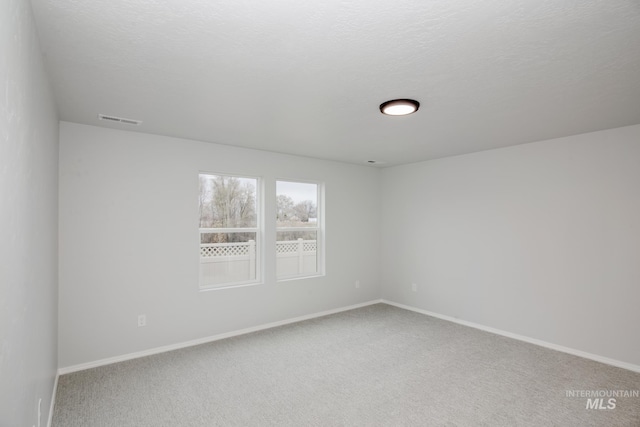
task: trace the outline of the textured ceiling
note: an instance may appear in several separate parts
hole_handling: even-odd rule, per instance
[[[375,160],[394,165],[640,123],[640,3],[635,0],[511,0],[397,0],[328,0],[319,2],[246,0],[226,1],[194,0],[31,0],[62,120],[357,163]],[[418,113],[404,117],[381,116],[377,106],[390,98],[415,98],[422,103]],[[143,120],[139,128],[97,120],[98,113]]]

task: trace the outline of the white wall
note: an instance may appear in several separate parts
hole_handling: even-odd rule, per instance
[[[60,368],[186,341],[380,298],[377,267],[379,258],[379,171],[373,168],[278,154],[140,133],[114,130],[62,122],[60,136],[60,306],[59,326]],[[275,208],[272,203],[266,214],[266,280],[264,285],[198,292],[199,237],[198,232],[198,171],[227,173],[262,177],[266,183],[265,198],[275,199],[275,178],[324,181],[326,185],[326,276],[278,283],[275,279],[275,220]],[[137,314],[146,314],[148,326],[137,328]],[[354,280],[361,280],[361,288],[355,289]]]
[[[5,0],[0,3],[0,274],[0,426],[26,426],[37,425],[37,405],[41,398],[42,425],[46,425],[57,366],[57,218],[58,119],[43,66],[29,3],[23,0]]]
[[[640,318],[640,126],[627,127],[385,169],[382,173],[382,291],[385,298],[403,304],[640,366],[640,343],[638,332]],[[411,291],[411,282],[417,283],[418,292]]]

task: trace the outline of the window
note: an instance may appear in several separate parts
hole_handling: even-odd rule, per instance
[[[199,178],[200,284],[201,289],[217,288],[258,282],[260,277],[260,244],[258,179],[223,175],[200,174]]]
[[[322,260],[323,232],[321,218],[321,186],[315,183],[276,181],[277,208],[276,231],[276,273],[278,279],[300,278],[322,274]]]

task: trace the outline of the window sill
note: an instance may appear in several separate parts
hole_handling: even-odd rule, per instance
[[[309,279],[323,277],[327,275],[324,273],[319,273],[317,274],[310,275],[294,276],[281,278],[277,279],[277,283],[283,282],[287,282],[299,280]]]
[[[199,292],[204,292],[220,290],[246,287],[263,285],[265,282],[258,281],[256,282],[242,283],[233,284],[228,284],[217,286],[199,287]]]

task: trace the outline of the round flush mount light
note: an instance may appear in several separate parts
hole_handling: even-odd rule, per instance
[[[393,100],[387,101],[380,105],[380,110],[383,114],[388,115],[395,116],[399,116],[411,114],[415,112],[419,109],[420,104],[418,101],[409,99],[397,99]]]

